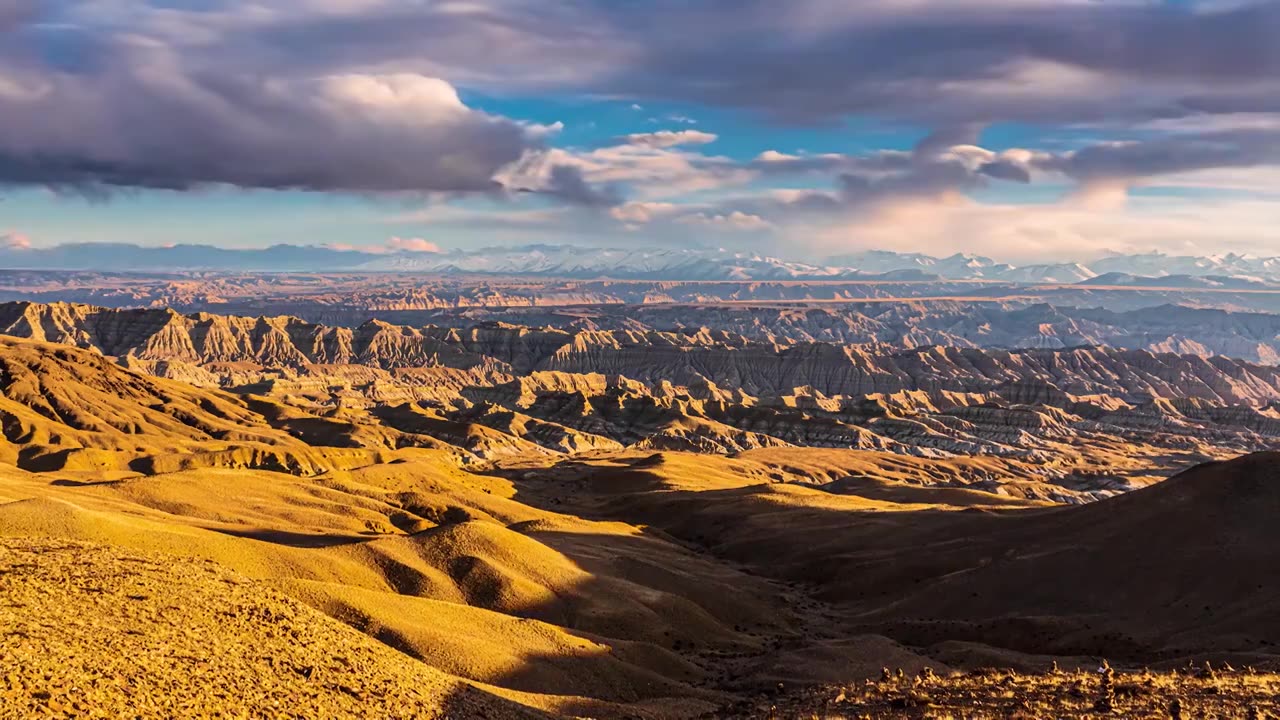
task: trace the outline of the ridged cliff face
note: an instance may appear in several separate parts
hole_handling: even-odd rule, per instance
[[[622,376],[653,385],[665,381],[685,387],[713,382],[757,395],[780,395],[799,387],[811,387],[827,395],[858,395],[919,390],[926,392],[989,392],[1026,383],[1045,383],[1076,395],[1109,394],[1125,398],[1194,398],[1229,404],[1263,405],[1280,401],[1280,368],[1227,358],[1098,347],[1008,350],[929,346],[902,350],[879,346],[844,346],[826,343],[778,344],[751,340],[734,333],[704,329],[682,332],[535,329],[490,322],[465,329],[441,328],[414,329],[372,320],[354,329],[316,325],[290,317],[246,318],[204,314],[184,315],[168,310],[108,310],[84,305],[14,303],[0,305],[0,333],[90,348],[112,357],[197,364],[252,363],[271,368],[298,368],[314,365],[364,365],[385,370],[440,367],[526,374],[541,371]]]
[[[874,450],[914,456],[985,455],[1022,459],[1065,481],[1088,469],[1054,460],[1065,454],[1089,457],[1089,448],[1139,444],[1150,457],[1197,458],[1265,448],[1280,432],[1280,368],[1224,358],[1099,347],[1007,350],[933,346],[908,348],[753,340],[725,330],[553,329],[486,322],[466,328],[410,328],[372,321],[355,328],[327,327],[289,317],[247,318],[153,310],[109,310],[82,305],[14,303],[0,306],[0,333],[94,350],[133,370],[251,396],[262,396],[323,418],[364,418],[336,437],[377,436],[385,447],[442,443],[479,459],[532,452],[569,453],[627,447],[724,453],[787,445]],[[296,437],[312,437],[320,425],[300,419],[285,429]],[[1119,473],[1117,488],[1143,482],[1141,474]]]
[[[254,318],[232,317],[199,313],[186,316],[170,310],[110,310],[85,305],[58,303],[51,304],[11,303],[0,305],[0,333],[15,336],[94,349],[107,356],[203,364],[220,363],[255,363],[272,368],[357,364],[389,369],[408,367],[437,367],[470,368],[494,364],[465,351],[458,344],[440,340],[413,329],[372,321],[354,329],[316,325],[292,317]]]

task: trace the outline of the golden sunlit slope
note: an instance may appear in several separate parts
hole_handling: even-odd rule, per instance
[[[695,687],[708,676],[708,666],[672,650],[683,645],[727,652],[763,652],[763,636],[788,630],[778,590],[764,582],[712,564],[677,546],[645,538],[634,526],[581,521],[535,510],[503,498],[499,480],[477,478],[473,488],[445,481],[437,492],[423,478],[449,476],[425,463],[398,463],[332,478],[303,479],[264,471],[201,471],[89,484],[51,484],[49,477],[13,469],[0,473],[0,535],[79,539],[129,550],[205,558],[269,584],[451,674],[539,696],[522,700],[553,709],[567,701],[603,701],[679,707],[681,715],[713,708],[723,695]],[[359,477],[378,468],[421,490],[382,495]],[[414,535],[395,527],[402,517]]]
[[[80,543],[0,538],[0,705],[3,717],[85,717],[426,718],[449,717],[534,718],[544,715],[420,664],[268,587],[208,563],[175,563],[170,559]]]
[[[29,469],[0,463],[0,536],[86,541],[118,550],[204,559],[283,591],[447,673],[496,685],[524,703],[560,712],[590,707],[590,714],[689,715],[713,709],[727,696],[707,685],[715,666],[713,653],[762,654],[773,637],[796,632],[780,587],[719,564],[633,525],[588,521],[524,504],[509,480],[466,472],[451,451],[411,449],[387,455],[346,456],[347,450],[310,446],[273,428],[259,403],[130,373],[89,352],[34,343],[15,343],[6,350],[5,407],[25,421],[27,433],[5,438],[6,455]],[[245,452],[252,443],[223,442],[217,422],[226,416],[252,429],[263,451],[315,460],[267,470],[235,462],[177,462],[173,459]],[[89,451],[106,448],[135,458],[112,468],[76,468],[64,463],[28,463],[27,458],[68,444]],[[34,427],[46,443],[23,443]]]

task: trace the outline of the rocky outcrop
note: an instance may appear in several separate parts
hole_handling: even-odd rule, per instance
[[[1086,438],[1109,438],[1196,453],[1260,449],[1280,433],[1280,368],[1226,358],[1097,347],[1009,349],[756,340],[726,330],[601,329],[585,322],[570,330],[485,322],[466,328],[410,328],[373,320],[355,328],[329,327],[290,317],[250,318],[153,310],[108,310],[81,305],[0,304],[0,333],[95,350],[115,363],[144,373],[276,402],[307,414],[272,424],[295,437],[323,437],[328,444],[390,448],[444,444],[474,457],[489,459],[523,453],[574,453],[634,447],[728,453],[773,446],[852,448],[919,456],[982,455],[1017,458],[1047,466]],[[1052,321],[1049,311],[1037,311],[1036,320]]]
[[[15,336],[93,349],[107,356],[148,361],[176,361],[201,364],[224,363],[251,363],[270,368],[297,368],[312,365],[365,365],[387,369],[414,367],[484,368],[499,372],[506,368],[487,357],[474,355],[448,339],[438,339],[417,330],[372,320],[354,329],[317,325],[289,316],[249,318],[198,313],[186,316],[170,310],[114,310],[74,304],[11,303],[0,305],[0,334]]]

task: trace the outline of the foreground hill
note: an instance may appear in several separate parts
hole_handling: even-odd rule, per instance
[[[188,717],[321,718],[429,718],[446,717],[535,718],[547,716],[422,665],[264,585],[207,563],[175,563],[170,559],[75,542],[0,538],[0,658],[0,708],[7,717]]]

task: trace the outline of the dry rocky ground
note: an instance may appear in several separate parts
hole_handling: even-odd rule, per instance
[[[545,715],[433,670],[259,583],[209,562],[126,552],[82,542],[5,538],[0,545],[0,714],[9,718],[533,718]],[[843,719],[872,718],[994,719],[999,718],[1264,718],[1280,716],[1280,675],[1222,664],[1161,671],[1078,668],[1031,673],[997,670],[936,674],[930,668],[914,675],[883,669],[881,678],[847,685],[769,692],[707,712],[703,718]]]
[[[885,678],[849,686],[822,688],[740,703],[715,714],[720,718],[753,718],[845,720],[883,718],[916,718],[938,720],[1039,720],[1045,718],[1129,718],[1149,720],[1276,718],[1280,712],[1280,675],[1226,666],[1215,668],[1193,667],[1178,671],[1155,672],[1140,670],[1106,672],[1101,667],[1023,675],[1009,670],[992,670],[947,676],[898,677],[890,671]]]

